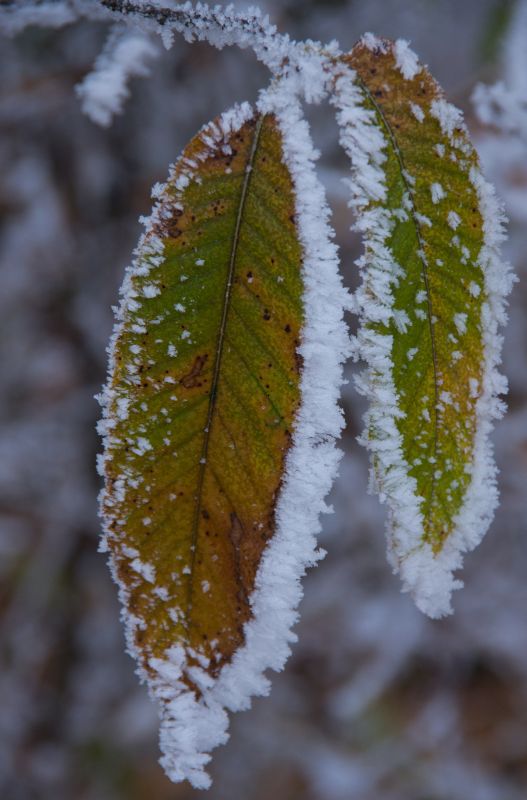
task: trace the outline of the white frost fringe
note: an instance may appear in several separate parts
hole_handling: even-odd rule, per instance
[[[310,139],[309,130],[291,88],[282,83],[261,96],[258,109],[262,113],[276,113],[283,138],[284,159],[292,175],[296,196],[297,225],[304,255],[303,267],[305,320],[299,351],[303,358],[300,407],[276,511],[276,531],[264,553],[251,600],[252,618],[245,626],[245,643],[215,680],[198,667],[191,670],[191,679],[203,692],[198,700],[182,680],[187,669],[185,649],[178,644],[167,650],[165,659],[152,659],[150,665],[156,672],[155,680],[139,669],[155,700],[160,701],[162,766],[173,781],[189,780],[197,789],[210,787],[210,777],[203,769],[210,759],[210,751],[227,740],[228,717],[226,712],[249,708],[252,696],[267,694],[271,686],[264,674],[265,669],[281,670],[297,637],[291,630],[297,619],[297,607],[302,593],[300,581],[306,570],[324,555],[316,546],[320,513],[330,511],[324,500],[336,475],[341,454],[334,444],[344,425],[338,402],[342,380],[342,364],[349,350],[349,339],[343,319],[343,310],[350,300],[340,281],[336,246],[333,242],[326,199],[313,167],[317,156]],[[123,298],[114,337],[119,336],[128,303],[135,304],[131,281],[133,274],[145,274],[145,262],[160,257],[151,249],[162,246],[148,235],[159,214],[168,213],[161,203],[154,211],[123,288]],[[246,103],[222,115],[215,141],[240,128],[253,112]],[[125,618],[129,651],[134,654],[133,633],[138,621]],[[107,389],[102,398],[107,422],[116,399]],[[181,188],[193,177],[189,174],[178,181]],[[126,601],[126,588],[121,586],[121,600]],[[155,194],[163,199],[163,188],[157,189]],[[106,434],[111,440],[111,426],[106,425]],[[203,138],[211,137],[210,125]]]
[[[227,739],[227,715],[223,709],[234,711],[249,708],[251,696],[268,694],[270,683],[263,673],[266,669],[281,670],[290,652],[290,644],[297,639],[291,628],[297,620],[296,610],[302,594],[300,578],[323,554],[317,550],[315,535],[320,531],[319,514],[329,510],[324,500],[336,475],[341,453],[334,445],[343,425],[342,413],[337,405],[342,381],[342,363],[347,353],[348,337],[342,316],[347,297],[340,281],[336,246],[330,241],[329,213],[323,190],[315,174],[313,164],[316,157],[298,103],[285,91],[262,97],[258,110],[277,114],[283,137],[285,160],[291,172],[296,191],[298,227],[304,251],[305,321],[300,350],[304,363],[301,383],[302,403],[297,418],[292,448],[287,459],[285,478],[276,509],[276,531],[265,552],[258,570],[255,589],[251,598],[252,618],[245,626],[245,644],[222,670],[215,683],[204,674],[203,697],[197,702],[192,694],[176,685],[176,691],[181,691],[165,708],[161,729],[162,764],[172,779],[177,780],[187,777],[199,789],[211,784],[203,768],[210,750]],[[173,656],[181,669],[182,654],[174,648]],[[158,671],[162,676],[164,667],[158,664]]]
[[[439,554],[435,554],[429,544],[422,542],[423,523],[416,483],[405,460],[397,420],[402,416],[394,383],[391,357],[392,337],[375,332],[367,327],[370,322],[387,322],[394,314],[392,284],[396,284],[403,272],[386,245],[394,222],[389,211],[378,207],[367,209],[370,203],[384,199],[386,191],[383,169],[386,141],[376,122],[374,113],[363,107],[363,95],[355,84],[355,72],[339,64],[333,101],[337,109],[341,143],[352,160],[351,206],[357,213],[356,229],[364,236],[365,254],[358,262],[362,275],[362,285],[355,294],[356,310],[361,316],[356,355],[366,361],[368,368],[357,380],[358,389],[370,398],[370,407],[365,419],[366,426],[362,441],[369,448],[374,465],[381,501],[387,502],[389,513],[387,532],[389,558],[394,570],[400,573],[404,591],[410,591],[418,607],[433,619],[451,613],[451,593],[464,584],[452,575],[462,564],[462,554],[474,548],[486,532],[497,504],[496,468],[489,436],[494,419],[502,415],[504,406],[497,396],[506,391],[506,380],[497,372],[503,340],[497,329],[506,321],[505,301],[514,280],[509,266],[500,259],[499,246],[503,239],[503,212],[491,188],[476,169],[471,171],[470,178],[478,193],[484,224],[484,242],[478,261],[484,274],[487,300],[482,309],[481,327],[484,340],[484,361],[482,393],[476,405],[477,425],[471,469],[472,478],[452,533]],[[441,100],[436,109],[444,133],[452,137],[451,121],[454,117],[458,126],[462,124],[461,112]],[[366,45],[384,48],[383,42],[367,34],[363,41]],[[371,426],[378,436],[374,440],[367,434]],[[404,53],[408,58],[408,48],[404,42]]]

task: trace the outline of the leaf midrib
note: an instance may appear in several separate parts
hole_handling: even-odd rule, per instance
[[[361,78],[358,72],[356,72],[357,80],[381,119],[387,131],[395,155],[399,163],[401,179],[410,198],[412,208],[411,213],[420,250],[424,251],[424,242],[421,231],[421,226],[416,216],[417,210],[413,189],[405,177],[406,166],[392,128],[383,111],[366,85]],[[439,426],[439,413],[437,407],[439,400],[437,354],[433,321],[432,301],[427,272],[427,266],[422,256],[418,256],[421,266],[421,272],[425,286],[428,313],[427,318],[431,341],[432,356],[434,379],[434,437],[433,454],[435,459],[437,453]],[[431,491],[428,503],[428,511],[425,522],[429,525],[431,521],[433,502],[434,503],[436,486],[435,471],[433,471],[431,478]]]
[[[202,448],[200,457],[195,512],[193,522],[191,540],[191,551],[188,580],[186,620],[188,625],[191,612],[200,517],[202,508],[202,496],[204,479],[207,467],[207,458],[216,403],[222,358],[225,340],[226,327],[232,292],[233,281],[236,265],[236,260],[244,211],[264,117],[259,115],[255,126],[251,148],[245,171],[232,240],[228,271],[223,300],[222,314],[216,346],[213,374],[210,390],[206,425],[204,431]]]

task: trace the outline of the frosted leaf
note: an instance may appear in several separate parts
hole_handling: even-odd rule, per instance
[[[337,401],[342,380],[342,362],[350,347],[342,313],[349,299],[341,283],[325,197],[314,170],[316,155],[295,93],[302,88],[295,75],[261,96],[256,113],[247,103],[236,107],[208,126],[189,144],[164,189],[156,188],[156,204],[133,265],[127,272],[112,346],[109,382],[103,393],[106,489],[102,496],[107,545],[124,606],[128,645],[160,709],[162,764],[172,781],[187,779],[198,789],[211,785],[205,769],[211,750],[227,740],[228,712],[249,708],[251,696],[268,693],[267,669],[280,670],[289,654],[301,591],[300,578],[323,555],[316,547],[320,513],[329,511],[324,499],[336,474],[340,453],[334,445],[344,423]],[[256,226],[276,245],[255,261],[252,248]],[[141,383],[130,385],[126,360],[141,368]],[[261,214],[258,196],[273,197],[273,215]],[[231,237],[217,237],[210,208],[217,223],[233,227]],[[157,319],[167,306],[170,314],[158,335]],[[119,417],[120,401],[131,396],[124,418]],[[144,347],[140,358],[131,352],[132,341]],[[177,395],[168,395],[166,382],[177,384]],[[264,310],[253,302],[256,289],[265,304]],[[182,346],[170,349],[176,333]],[[166,287],[154,297],[150,286]]]
[[[336,67],[335,96],[341,143],[352,159],[351,206],[357,214],[356,228],[364,236],[365,252],[358,262],[363,283],[355,295],[361,323],[357,339],[359,353],[368,364],[357,385],[371,400],[362,441],[371,450],[372,484],[389,507],[387,532],[389,560],[420,609],[434,618],[451,612],[451,592],[462,584],[452,573],[462,565],[462,554],[476,546],[488,527],[497,501],[496,472],[488,437],[493,420],[504,408],[498,396],[507,386],[496,370],[502,340],[496,329],[504,320],[504,301],[512,282],[508,265],[502,262],[497,248],[502,239],[502,212],[481,174],[459,110],[450,104],[425,68],[402,70],[408,47],[370,38],[361,42],[345,60],[349,70]],[[410,103],[418,101],[425,115],[421,121]],[[456,210],[445,210],[445,199],[456,197]],[[449,159],[448,172],[442,168],[442,158]]]

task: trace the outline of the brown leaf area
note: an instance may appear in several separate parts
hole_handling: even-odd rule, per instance
[[[111,388],[114,400],[109,414],[114,424],[107,448],[104,508],[117,576],[125,591],[127,612],[132,621],[134,645],[147,672],[152,657],[161,658],[173,644],[186,648],[189,666],[198,664],[214,676],[244,642],[244,625],[251,617],[250,599],[261,557],[275,530],[275,509],[299,400],[300,363],[297,351],[302,321],[301,251],[294,220],[295,205],[291,178],[282,160],[281,137],[273,117],[254,115],[239,130],[223,132],[221,117],[188,143],[165,189],[158,218],[146,240],[156,237],[162,242],[162,263],[139,259],[143,267],[131,278],[134,298],[117,338]],[[128,403],[125,417],[118,411],[123,402]]]

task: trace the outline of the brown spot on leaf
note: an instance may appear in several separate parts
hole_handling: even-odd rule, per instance
[[[187,388],[195,388],[198,384],[198,379],[208,358],[208,354],[196,356],[191,371],[180,379],[180,384]]]
[[[229,533],[229,537],[235,548],[239,549],[240,545],[244,532],[243,527],[239,518],[235,512],[230,513],[231,527]]]

